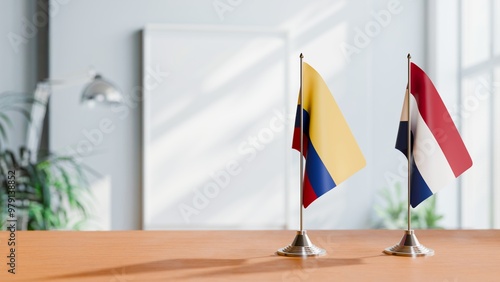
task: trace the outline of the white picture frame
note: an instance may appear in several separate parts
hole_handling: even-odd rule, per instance
[[[296,95],[291,95],[289,87],[289,50],[288,35],[285,31],[240,27],[213,26],[148,25],[143,32],[142,170],[143,178],[143,209],[142,226],[144,230],[165,229],[281,229],[287,226],[287,194],[290,147]]]

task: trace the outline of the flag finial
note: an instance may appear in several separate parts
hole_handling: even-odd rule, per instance
[[[302,59],[304,57],[302,53],[301,52],[299,57]]]
[[[411,56],[409,52],[407,55],[407,59],[411,59]]]

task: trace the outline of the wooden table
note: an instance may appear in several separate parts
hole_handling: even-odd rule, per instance
[[[207,281],[424,281],[456,282],[469,281],[500,281],[500,230],[469,231],[465,230],[417,230],[416,234],[422,244],[435,250],[436,254],[432,257],[409,258],[384,255],[381,250],[398,242],[404,231],[392,230],[355,230],[351,231],[308,231],[312,242],[328,251],[327,256],[303,259],[276,256],[276,250],[289,244],[295,236],[295,231],[125,231],[107,232],[25,231],[16,233],[16,275],[7,272],[9,251],[7,242],[10,232],[0,232],[0,281],[141,281],[175,281],[184,280]]]

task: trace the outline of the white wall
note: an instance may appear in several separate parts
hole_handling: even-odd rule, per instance
[[[406,53],[411,52],[415,62],[425,68],[425,1],[394,0],[360,1],[263,1],[191,0],[187,1],[131,0],[66,0],[50,24],[50,64],[52,77],[65,77],[84,71],[90,65],[117,84],[129,99],[127,111],[114,112],[107,108],[88,109],[79,105],[79,86],[55,92],[51,101],[51,130],[50,141],[52,149],[90,151],[84,158],[85,162],[101,173],[102,177],[94,181],[98,217],[94,228],[109,229],[137,229],[141,227],[141,127],[140,99],[137,90],[141,83],[141,31],[147,23],[160,23],[253,26],[285,29],[291,33],[291,53],[297,57],[300,52],[304,53],[308,62],[320,72],[332,91],[367,159],[367,167],[340,186],[319,199],[305,212],[306,229],[330,228],[341,229],[369,228],[377,191],[388,184],[385,176],[398,174],[398,167],[403,158],[394,148],[406,80]],[[389,1],[392,6],[390,20],[382,21],[382,26],[375,21],[380,10],[388,10]],[[106,118],[114,125],[111,133],[103,133],[98,124]],[[226,3],[227,12],[217,14],[214,4]],[[354,53],[346,57],[340,48],[349,44]],[[370,29],[373,35],[361,39],[360,30]],[[299,83],[293,82],[290,86],[294,96]]]
[[[37,31],[26,27],[29,26],[36,9],[35,1],[0,0],[0,66],[0,93],[5,92],[13,92],[21,94],[31,95],[35,88],[37,71],[36,52],[37,43],[36,38]],[[19,115],[13,114],[12,118],[14,122],[14,126],[9,135],[9,147],[17,150],[18,146],[24,143],[24,139],[26,128],[26,120]]]

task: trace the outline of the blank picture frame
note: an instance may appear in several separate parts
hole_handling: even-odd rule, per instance
[[[288,35],[285,31],[242,27],[212,26],[148,25],[143,32],[143,90],[142,117],[143,229],[284,229],[287,223],[288,197],[287,193],[291,137],[296,95],[290,95],[288,64],[289,52]]]

